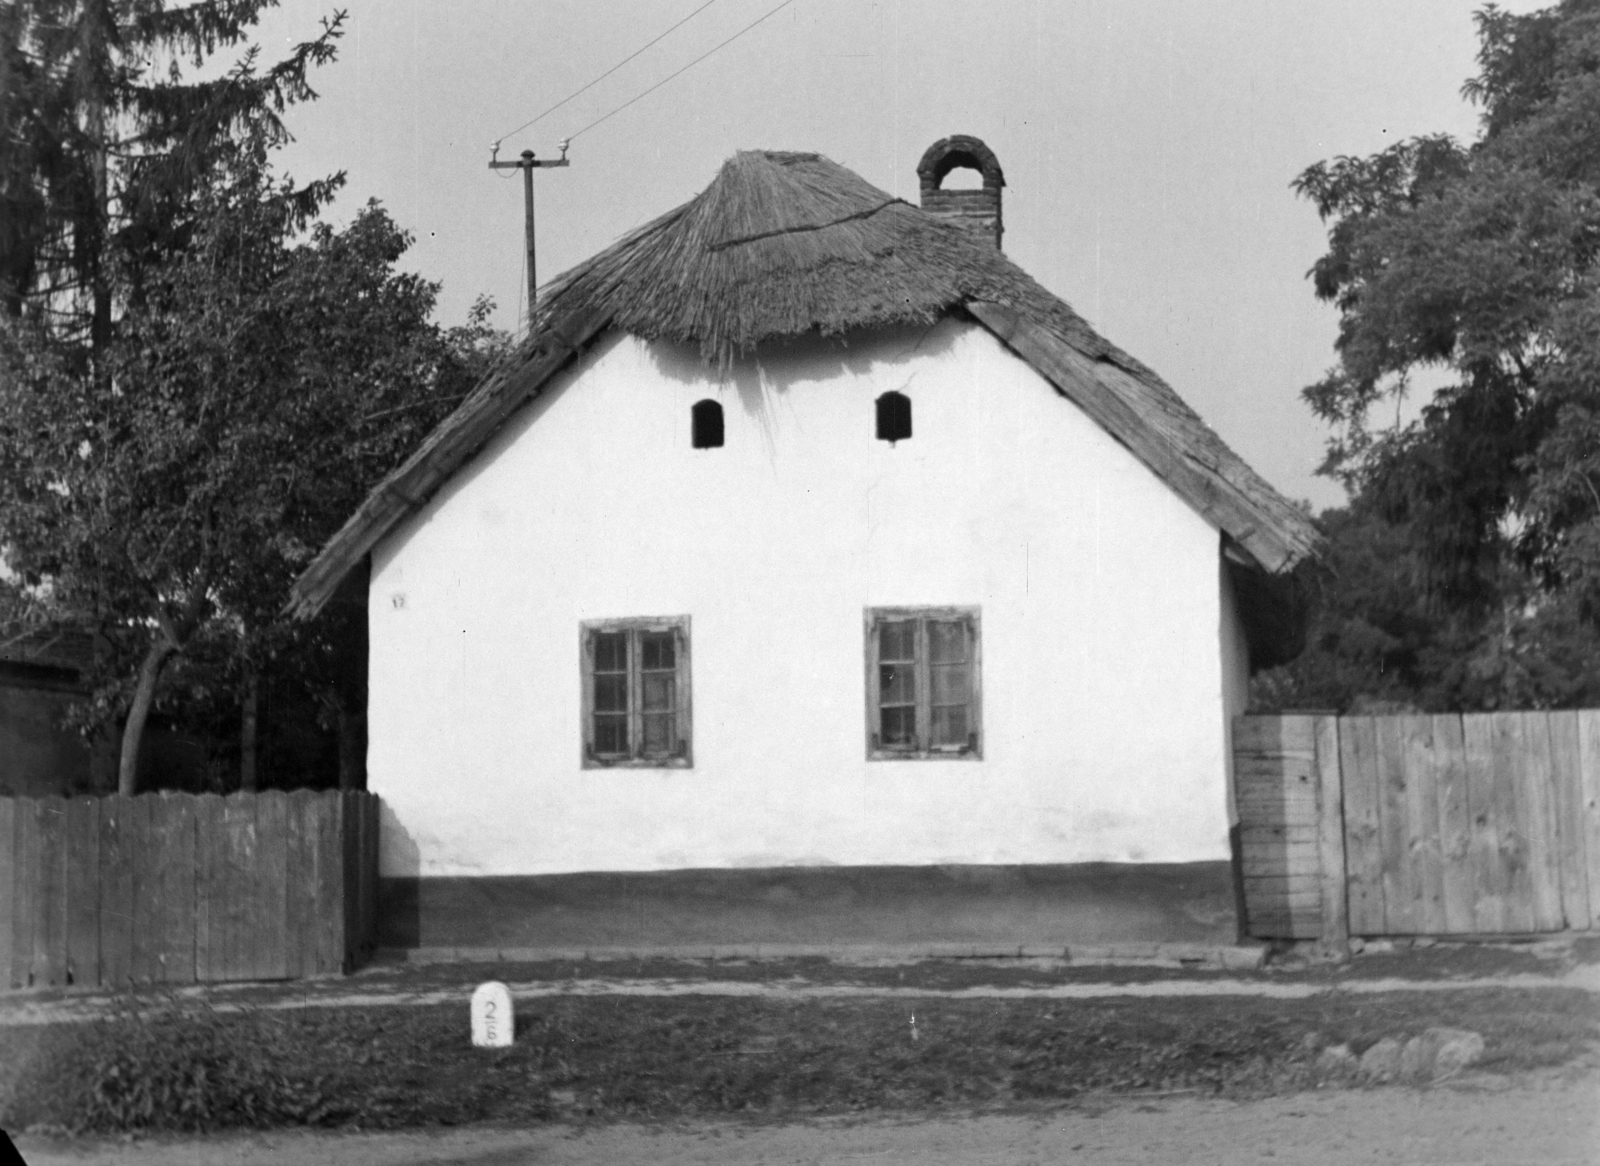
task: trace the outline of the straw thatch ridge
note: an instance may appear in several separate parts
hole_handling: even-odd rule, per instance
[[[697,344],[707,359],[722,364],[770,339],[816,332],[826,335],[893,325],[930,324],[967,301],[1032,302],[1073,345],[1090,356],[1114,359],[1146,376],[1152,373],[1100,337],[1071,309],[1048,293],[998,251],[955,223],[925,213],[817,154],[748,151],[734,155],[703,193],[555,279],[542,294],[539,322],[573,311],[604,306],[615,328],[647,339]]]
[[[697,345],[707,361],[724,366],[766,341],[812,333],[831,335],[896,325],[928,325],[953,312],[969,313],[1073,400],[1269,572],[1285,571],[1316,548],[1318,536],[1307,518],[1250,469],[1151,370],[1098,335],[1083,319],[980,237],[879,190],[850,171],[817,154],[749,151],[734,155],[704,192],[554,279],[544,290],[527,339],[404,464],[380,484],[296,583],[290,610],[309,617],[327,601],[343,576],[407,515],[420,506],[561,368],[604,331],[619,330],[642,338]]]

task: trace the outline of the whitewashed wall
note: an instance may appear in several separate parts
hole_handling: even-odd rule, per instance
[[[1207,860],[1227,858],[1226,711],[1238,698],[1238,627],[1222,610],[1218,533],[1111,438],[981,328],[948,321],[929,332],[894,332],[842,347],[812,341],[740,366],[725,383],[684,350],[613,337],[552,386],[428,506],[375,551],[372,577],[369,784],[387,803],[384,874],[464,875],[797,864],[888,864]],[[982,606],[983,760],[866,761],[863,608],[919,604]],[[581,769],[579,623],[588,618],[692,616],[693,769]],[[874,398],[891,387],[913,399],[915,437],[892,448],[874,437]],[[728,439],[720,450],[690,448],[690,404],[709,395],[723,401]]]

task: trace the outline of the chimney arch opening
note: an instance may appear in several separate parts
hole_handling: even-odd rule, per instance
[[[939,181],[939,190],[981,190],[985,188],[985,179],[980,169],[975,166],[958,165],[951,168]]]

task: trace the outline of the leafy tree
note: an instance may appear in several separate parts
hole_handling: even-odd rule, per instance
[[[1490,5],[1478,13],[1479,71],[1463,91],[1481,110],[1480,133],[1469,145],[1438,135],[1408,140],[1367,158],[1340,157],[1308,168],[1295,183],[1329,224],[1328,249],[1311,271],[1316,294],[1339,310],[1338,365],[1303,395],[1335,430],[1323,470],[1342,479],[1355,499],[1350,513],[1330,520],[1339,571],[1323,615],[1383,632],[1349,651],[1333,651],[1342,668],[1387,661],[1366,687],[1428,706],[1451,700],[1468,707],[1565,702],[1598,696],[1588,663],[1571,646],[1592,643],[1600,623],[1600,66],[1600,0],[1566,0],[1546,10],[1515,16]],[[1415,423],[1385,428],[1374,422],[1416,386],[1442,379]],[[1347,622],[1333,639],[1342,644],[1357,625]]]
[[[1291,662],[1252,678],[1252,705],[1259,711],[1322,709],[1343,712],[1427,711],[1564,707],[1600,704],[1600,632],[1577,611],[1570,595],[1539,591],[1513,564],[1493,583],[1506,602],[1485,614],[1465,612],[1430,601],[1419,581],[1425,571],[1419,548],[1423,540],[1411,528],[1391,523],[1360,495],[1347,508],[1325,511],[1317,520],[1327,539],[1322,559],[1301,569],[1298,582],[1311,607],[1305,650]]]
[[[250,692],[261,665],[281,657],[311,678],[330,651],[318,630],[296,630],[279,618],[293,577],[375,481],[468,390],[492,352],[482,304],[471,327],[448,334],[430,322],[437,287],[394,266],[410,241],[375,204],[342,231],[319,222],[303,238],[297,192],[269,178],[262,141],[228,181],[195,200],[196,234],[184,252],[147,275],[146,287],[105,350],[101,376],[76,368],[40,328],[20,321],[2,334],[0,394],[0,540],[13,567],[57,615],[95,628],[104,646],[90,721],[111,722],[126,709],[118,787],[132,793],[141,735],[169,661],[179,652],[214,661],[208,684]]]
[[[192,720],[231,704],[243,710],[242,777],[253,782],[254,693],[263,666],[308,688],[341,720],[359,718],[359,621],[351,612],[292,630],[277,617],[290,576],[403,451],[474,379],[496,346],[481,306],[467,328],[444,333],[429,322],[435,288],[393,269],[408,240],[375,206],[344,231],[309,225],[343,180],[339,175],[301,187],[269,178],[266,159],[288,136],[280,117],[291,103],[313,99],[309,70],[333,58],[342,12],[281,61],[263,66],[252,48],[225,72],[208,62],[220,50],[240,45],[270,0],[8,0],[0,12],[0,305],[0,529],[0,617],[73,622],[96,629],[95,697],[80,710],[83,728],[124,725],[120,785],[129,790],[145,715],[163,703]]]

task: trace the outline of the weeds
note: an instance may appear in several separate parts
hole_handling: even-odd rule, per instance
[[[232,1127],[263,1127],[323,1123],[337,1116],[327,1091],[327,1076],[297,1054],[281,1017],[265,1013],[221,1014],[202,1001],[117,997],[108,1016],[71,1032],[72,1039],[50,1043],[39,1058],[38,1071],[23,1078],[17,1105],[73,1132],[198,1131]]]
[[[480,1121],[533,1122],[568,1116],[595,1119],[942,1110],[1060,1102],[1093,1095],[1186,1092],[1240,1097],[1318,1087],[1317,1052],[1328,1043],[1363,1048],[1384,1035],[1403,1037],[1440,1023],[1474,1028],[1489,1042],[1485,1067],[1505,1072],[1561,1063],[1587,1051],[1598,1034],[1595,1000],[1584,992],[1493,990],[1379,996],[1331,995],[1296,1001],[1249,998],[1046,1000],[843,998],[839,999],[563,997],[522,1004],[513,1047],[483,1051],[469,1045],[466,992],[459,1005],[219,1012],[194,1001],[127,1002],[98,1024],[56,1026],[34,1042],[22,1086],[9,1103],[0,1096],[0,1126],[48,1124],[82,1132],[181,1131],[316,1124],[408,1129]]]

